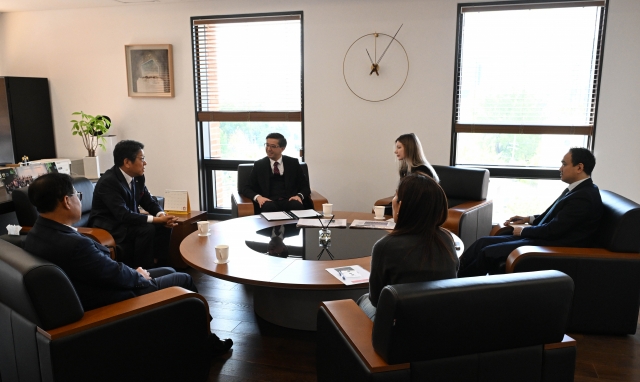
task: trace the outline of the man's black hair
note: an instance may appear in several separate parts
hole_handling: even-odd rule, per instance
[[[287,144],[287,140],[286,139],[282,134],[278,133],[271,133],[267,135],[266,139],[278,139],[278,145],[283,148],[286,148]]]
[[[113,153],[114,160],[114,164],[119,167],[124,165],[124,160],[128,158],[131,162],[135,162],[137,155],[140,150],[144,149],[144,144],[137,141],[131,140],[122,140],[115,145]]]
[[[54,211],[65,196],[70,195],[74,193],[74,188],[72,183],[72,179],[69,175],[61,173],[50,173],[39,177],[28,187],[28,196],[30,201],[36,208],[39,213],[46,213]]]
[[[572,161],[572,165],[576,166],[581,163],[583,164],[585,173],[590,176],[595,166],[596,162],[595,157],[592,152],[585,148],[579,147],[574,147],[569,150],[571,153]]]

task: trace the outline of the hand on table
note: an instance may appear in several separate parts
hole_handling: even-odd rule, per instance
[[[168,215],[164,214],[166,215],[154,217],[153,222],[153,223],[157,224],[161,224],[168,228],[172,228],[176,226],[177,224],[178,217]]]

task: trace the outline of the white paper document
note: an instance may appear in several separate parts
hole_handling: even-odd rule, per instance
[[[370,272],[358,265],[350,265],[352,266],[347,266],[332,268],[327,268],[326,270],[335,277],[346,285],[352,285],[365,283],[369,283],[369,278]]]
[[[297,210],[289,211],[290,214],[299,219],[305,218],[318,217],[322,215],[312,209],[307,209],[305,210]]]
[[[292,216],[285,212],[279,211],[281,212],[265,212],[261,213],[261,216],[265,218],[265,219],[269,221],[282,220],[295,220],[295,217]]]
[[[327,227],[331,219],[300,219],[297,224],[297,227],[319,227],[317,228]],[[330,224],[328,228],[339,228],[347,226],[347,219],[334,219]]]
[[[355,228],[376,229],[381,229],[390,230],[395,227],[395,223],[391,218],[389,221],[367,220],[355,220],[351,223],[350,228]]]

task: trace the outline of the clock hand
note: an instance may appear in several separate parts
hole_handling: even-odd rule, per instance
[[[374,64],[373,60],[372,60],[368,51],[368,49],[365,49],[369,58],[371,62],[371,70],[369,75],[371,75],[374,71],[379,77],[378,69],[378,65],[376,64]]]
[[[400,29],[401,29],[403,25],[402,23],[400,27],[392,38],[390,42],[378,60],[375,64],[376,65],[378,65],[381,60],[390,46],[391,44],[395,39]]]
[[[372,65],[374,64],[373,60],[372,60],[368,51],[368,49],[365,49],[370,60]]]

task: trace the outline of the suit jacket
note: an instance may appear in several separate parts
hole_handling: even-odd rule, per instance
[[[294,196],[299,193],[303,195],[303,203],[306,207],[310,200],[310,188],[308,178],[304,173],[297,159],[282,155],[282,161],[284,168],[284,173],[285,189],[288,198]],[[259,194],[265,197],[269,198],[269,185],[272,172],[270,161],[268,156],[255,162],[249,178],[249,183],[243,186],[241,194],[253,200],[254,197]]]
[[[85,311],[135,297],[132,289],[145,288],[152,284],[132,268],[109,258],[109,249],[80,234],[73,228],[39,216],[34,226],[29,232],[25,242],[25,250],[36,256],[40,257],[57,265],[63,270],[72,282]]]
[[[90,226],[103,228],[110,232],[123,225],[146,224],[147,220],[147,215],[139,213],[137,209],[134,210],[134,206],[133,202],[135,197],[136,206],[141,206],[153,216],[163,210],[152,197],[145,185],[145,176],[134,177],[135,187],[135,196],[133,193],[118,166],[114,165],[111,169],[107,170],[100,178],[97,183],[94,190],[92,208],[89,223]]]
[[[551,206],[542,214],[537,216],[531,226],[523,229],[520,237],[533,239],[552,240],[560,246],[572,246],[576,245],[585,246],[590,245],[595,234],[598,229],[603,212],[603,207],[599,190],[590,178],[581,183],[576,187],[558,200],[557,205]],[[541,225],[540,221],[547,215],[549,215]]]

